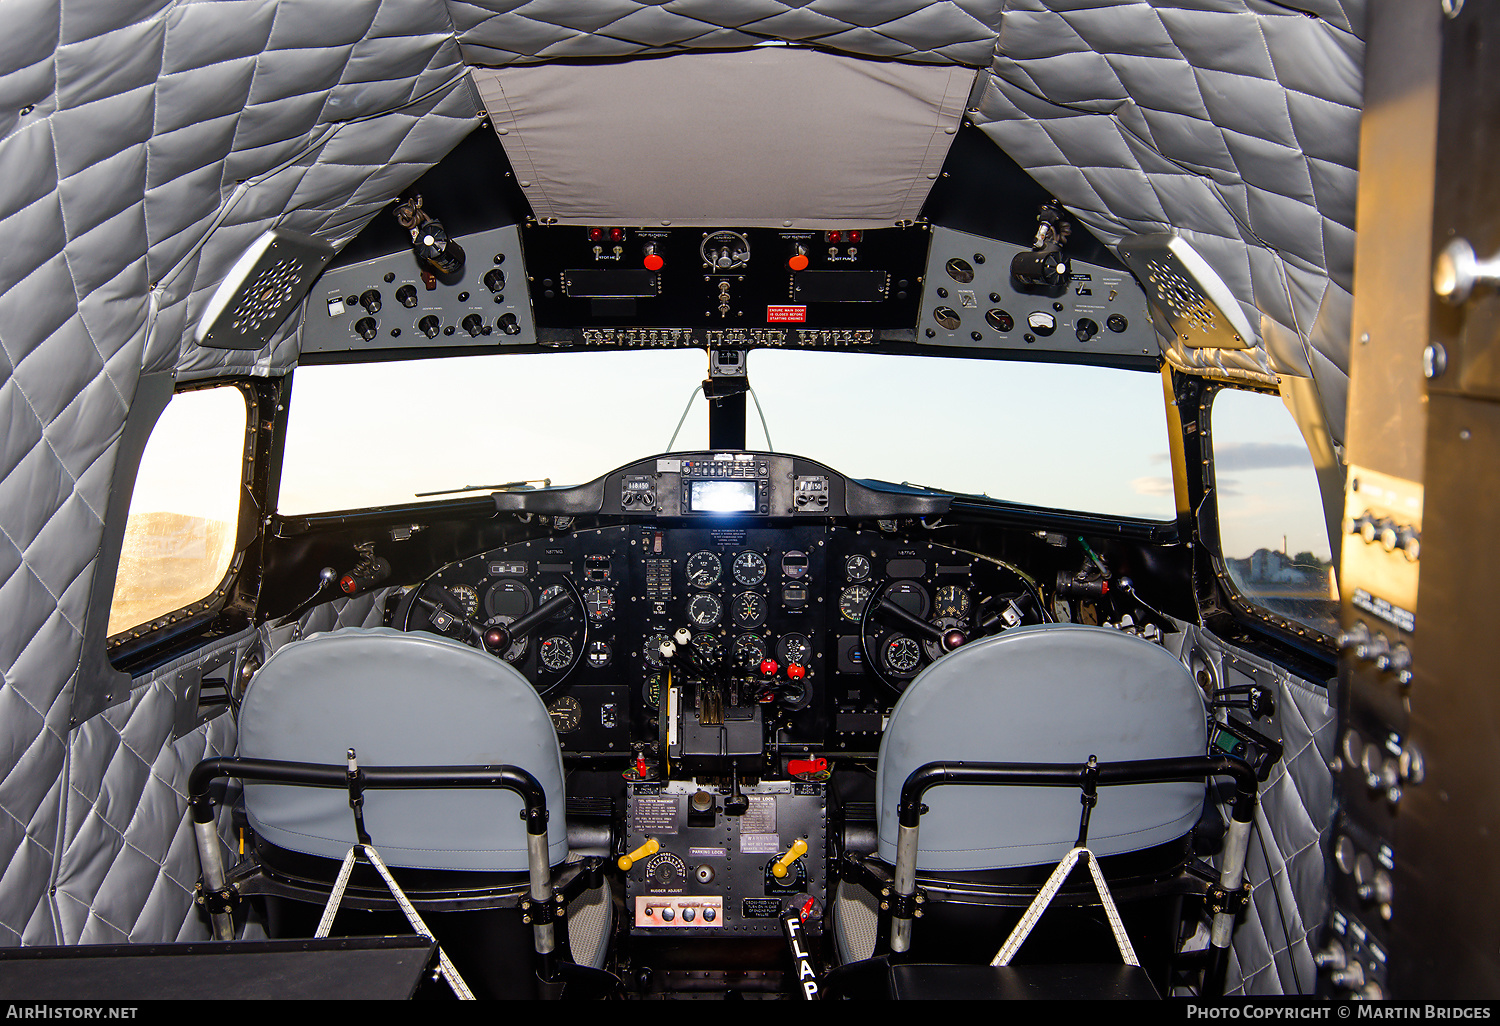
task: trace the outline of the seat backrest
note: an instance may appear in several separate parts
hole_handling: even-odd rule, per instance
[[[542,786],[547,800],[549,860],[555,866],[566,857],[563,772],[559,742],[545,705],[526,679],[509,664],[461,643],[427,633],[407,633],[383,628],[346,628],[285,645],[266,661],[247,690],[239,713],[239,756],[343,766],[347,749],[355,747],[361,767],[513,764],[531,773]],[[528,866],[521,798],[507,790],[418,790],[367,790],[363,817],[372,842],[390,865],[410,868],[523,872]],[[244,797],[251,825],[266,842],[293,851],[341,860],[356,839],[346,791],[322,788],[247,783]]]
[[[936,660],[912,682],[894,708],[882,740],[877,771],[878,853],[886,862],[895,863],[900,790],[913,770],[931,762],[1080,763],[1095,754],[1103,762],[1204,755],[1207,742],[1205,698],[1184,666],[1160,646],[1115,630],[1066,623],[1017,628],[963,647]],[[928,790],[920,826],[918,868],[935,871],[995,869],[1055,863],[1069,851],[1077,837],[1081,808],[1078,789],[1050,787],[986,787],[947,785]],[[1089,846],[1099,856],[1136,851],[1182,837],[1200,817],[1206,792],[1202,782],[1102,787],[1090,821]]]

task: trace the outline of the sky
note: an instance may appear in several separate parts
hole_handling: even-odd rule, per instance
[[[1153,373],[1021,362],[755,349],[748,357],[749,378],[774,443],[768,447],[752,401],[746,445],[810,457],[848,476],[902,480],[1031,504],[1164,520],[1174,516],[1161,379]],[[288,514],[408,502],[420,491],[548,478],[556,485],[586,482],[628,462],[666,451],[685,408],[689,409],[673,450],[706,449],[707,407],[695,388],[707,374],[702,350],[637,350],[628,352],[514,354],[394,363],[299,368],[295,375],[279,510]],[[1295,425],[1279,398],[1249,393],[1225,393],[1215,406],[1214,436],[1221,453],[1220,475],[1226,552],[1239,556],[1264,546],[1328,554],[1313,467]]]

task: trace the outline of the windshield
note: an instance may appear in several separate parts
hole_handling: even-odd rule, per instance
[[[1155,374],[1075,366],[865,353],[767,349],[751,351],[746,365],[754,399],[747,403],[747,446],[809,457],[851,477],[905,482],[1033,505],[1167,521],[1174,513],[1161,382]],[[407,362],[306,367],[296,371],[278,511],[295,514],[413,502],[420,493],[518,482],[580,484],[645,455],[709,449],[707,406],[698,390],[708,370],[704,351],[679,349],[588,353],[510,354]],[[377,410],[398,411],[375,421],[368,414]]]

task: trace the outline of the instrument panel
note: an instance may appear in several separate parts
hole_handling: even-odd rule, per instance
[[[516,666],[548,701],[565,753],[664,757],[687,773],[755,772],[767,750],[874,749],[885,710],[921,669],[953,647],[1042,616],[1035,584],[1016,568],[962,549],[905,540],[871,527],[825,523],[782,526],[738,518],[699,523],[656,519],[520,542],[447,564],[407,594],[393,621],[402,629],[435,631],[484,649]],[[513,637],[490,633],[514,625],[524,628]]]

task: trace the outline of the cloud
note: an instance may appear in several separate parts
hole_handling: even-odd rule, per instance
[[[1247,442],[1243,443],[1217,443],[1212,447],[1215,469],[1221,471],[1244,471],[1270,469],[1309,467],[1312,459],[1304,446],[1288,443]]]
[[[1148,476],[1135,478],[1131,482],[1131,488],[1136,494],[1150,496],[1172,496],[1174,492],[1173,481],[1169,478]]]

